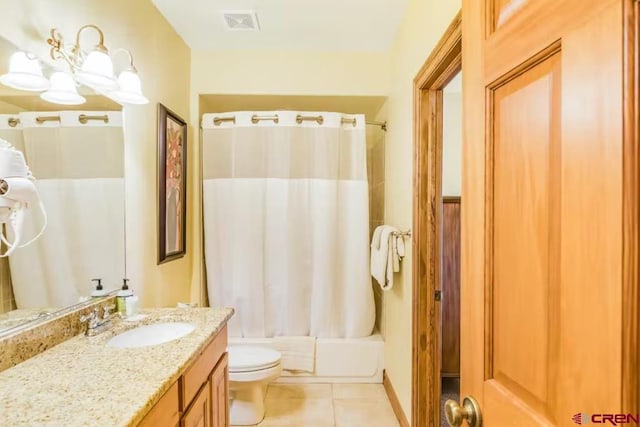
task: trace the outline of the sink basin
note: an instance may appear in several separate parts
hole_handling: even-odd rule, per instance
[[[123,348],[136,348],[156,345],[172,341],[178,339],[187,335],[195,329],[195,325],[179,322],[171,322],[167,323],[159,323],[138,327],[115,336],[108,341],[106,345],[110,347]]]

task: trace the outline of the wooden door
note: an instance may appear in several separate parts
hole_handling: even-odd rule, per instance
[[[637,332],[637,283],[635,269],[637,253],[637,194],[631,190],[637,185],[635,138],[627,134],[633,95],[629,77],[632,2],[620,0],[463,0],[463,58],[464,136],[462,234],[461,396],[475,396],[483,413],[484,427],[569,426],[578,420],[596,422],[612,415],[637,412],[637,357],[637,333],[630,337],[629,328]]]
[[[460,197],[444,197],[442,207],[442,250],[441,260],[442,264],[440,277],[441,281],[441,357],[441,376],[446,377],[459,377],[460,371]]]
[[[182,419],[181,427],[211,427],[211,405],[210,382],[206,381],[192,402],[189,408]]]
[[[212,422],[211,427],[229,427],[229,406],[228,383],[228,355],[225,353],[213,371],[210,378],[211,390],[212,416]]]

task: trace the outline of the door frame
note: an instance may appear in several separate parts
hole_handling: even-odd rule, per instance
[[[442,129],[443,88],[462,68],[462,12],[458,12],[440,40],[419,71],[414,79],[414,109],[413,113],[414,131],[413,235],[412,292],[412,397],[411,427],[440,426],[440,357],[439,304],[434,300],[440,277],[440,252],[442,197],[441,191],[443,134]]]
[[[640,2],[636,0],[623,0],[623,52],[624,56],[623,69],[623,183],[622,194],[623,204],[622,208],[623,219],[622,312],[622,380],[622,412],[640,413],[640,223],[640,76]]]

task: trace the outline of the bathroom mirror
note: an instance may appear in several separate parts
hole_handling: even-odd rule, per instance
[[[36,180],[36,186],[47,217],[47,225],[42,235],[28,246],[17,249],[7,257],[0,258],[0,336],[15,332],[15,328],[53,317],[63,309],[92,300],[118,288],[126,276],[125,261],[124,138],[121,106],[105,97],[91,92],[86,88],[77,88],[87,103],[72,106],[49,103],[40,98],[39,93],[15,90],[0,84],[0,138],[8,142],[23,153],[25,160]],[[37,234],[43,224],[43,218],[37,208],[25,208],[21,243],[25,243]],[[19,49],[0,37],[0,75],[6,73],[10,55]],[[5,235],[13,236],[7,225],[2,224]],[[44,64],[44,76],[49,76],[52,71]],[[2,244],[2,254],[8,249]],[[99,279],[102,289],[96,289]]]

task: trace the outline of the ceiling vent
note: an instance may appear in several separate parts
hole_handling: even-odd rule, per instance
[[[221,13],[225,24],[225,28],[230,31],[259,31],[259,27],[256,13],[253,11],[222,11]]]

